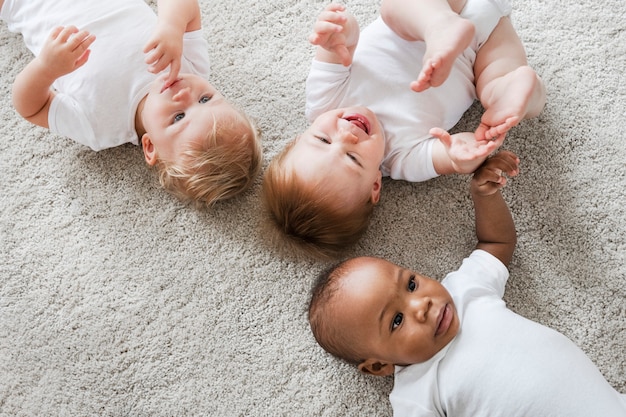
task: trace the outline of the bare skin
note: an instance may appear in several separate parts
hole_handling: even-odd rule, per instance
[[[24,118],[34,124],[48,128],[48,115],[51,103],[56,94],[51,87],[55,80],[74,71],[84,65],[88,60],[91,52],[89,48],[96,38],[94,34],[71,25],[56,27],[45,42],[41,51],[17,76],[12,88],[12,97],[15,108]],[[147,55],[146,62],[151,65],[150,70],[157,73],[170,66],[170,72],[164,90],[178,78],[182,49],[182,39],[184,32],[200,29],[201,25],[200,10],[196,0],[158,0],[158,24],[144,51]],[[0,9],[4,1],[0,0]]]
[[[488,40],[478,52],[474,68],[477,95],[485,110],[480,124],[475,133],[477,140],[490,139],[506,133],[521,120],[536,117],[542,110],[545,105],[546,97],[545,85],[532,68],[528,66],[525,50],[508,17],[501,19]]]
[[[70,73],[84,65],[88,60],[90,53],[89,47],[95,40],[95,36],[84,30],[80,30],[74,26],[70,25],[65,27],[59,26],[54,29],[46,40],[39,55],[32,60],[17,76],[12,87],[12,97],[15,108],[22,117],[32,123],[49,129],[48,114],[52,100],[56,94],[51,87],[56,79]]]
[[[335,279],[332,298],[324,294],[315,301],[315,321],[324,322],[324,326],[315,326],[316,338],[328,343],[330,334],[334,334],[334,344],[339,357],[355,359],[354,349],[346,347],[358,347],[358,368],[361,372],[378,376],[388,376],[394,373],[396,365],[404,366],[427,361],[449,343],[459,331],[460,322],[451,296],[447,289],[435,280],[382,259],[365,257],[351,259],[342,264],[342,271]],[[509,209],[500,191],[507,183],[507,177],[513,177],[519,174],[519,160],[515,154],[507,151],[501,151],[485,161],[475,172],[470,183],[470,191],[474,207],[475,219],[476,249],[484,250],[500,260],[507,268],[510,264],[517,241],[515,226]],[[398,317],[396,312],[401,312],[400,322],[396,325]]]
[[[435,127],[428,132],[439,141],[433,143],[432,156],[434,168],[438,175],[474,172],[489,155],[503,144],[507,132],[519,123],[522,119],[534,117],[540,113],[545,104],[545,88],[542,81],[528,65],[524,48],[508,17],[500,20],[483,46],[478,50],[474,68],[476,92],[485,110],[478,128],[473,132],[462,132],[451,135],[443,129]],[[465,5],[466,0],[384,0],[381,9],[381,15],[389,27],[404,40],[425,40],[427,49],[420,75],[411,84],[412,90],[419,91],[442,84],[448,76],[456,58],[469,44],[468,35],[473,36],[475,29],[472,23],[458,15]],[[316,60],[350,66],[359,37],[359,27],[354,16],[346,12],[344,5],[330,4],[319,16],[309,40],[313,45],[317,45]]]
[[[478,50],[474,67],[474,71],[477,96],[485,109],[481,122],[474,134],[477,141],[499,140],[523,119],[536,117],[544,107],[546,98],[545,86],[542,81],[528,64],[524,47],[508,17],[503,17],[482,47]],[[449,74],[454,61],[469,43],[464,37],[474,33],[472,24],[459,16],[451,16],[461,11],[465,4],[465,0],[426,0],[418,2],[410,0],[384,0],[381,9],[381,14],[386,23],[401,37],[407,40],[424,41],[426,45],[426,53],[421,71],[416,80],[411,83],[411,88],[418,92],[442,84]],[[430,132],[435,136],[441,138],[441,134]],[[471,30],[466,27],[469,23]]]
[[[468,21],[461,19],[457,17],[455,18],[451,17],[449,19],[443,18],[437,24],[447,28],[446,31],[433,29],[433,35],[429,36],[423,62],[422,69],[416,80],[410,84],[410,88],[416,92],[420,92],[432,87],[440,86],[447,78],[450,73],[453,63],[460,53],[467,48],[474,32],[474,26]],[[444,20],[450,20],[450,23],[445,23]]]
[[[448,2],[441,0],[426,0],[418,2],[403,0],[390,0],[382,2],[381,15],[387,24],[402,38],[409,41],[425,41],[426,49],[422,64],[422,68],[415,81],[409,85],[413,91],[420,92],[432,87],[440,86],[448,77],[455,60],[469,45],[474,35],[475,29],[473,24],[459,15],[465,4],[465,0],[452,0]],[[396,11],[402,9],[402,14]]]
[[[334,63],[346,66],[351,65],[354,52],[359,40],[359,26],[354,16],[346,11],[344,6],[332,2],[319,15],[309,39],[312,44],[319,46],[316,50],[316,59],[322,62]],[[493,151],[503,144],[504,134],[500,134],[491,140],[476,140],[473,132],[463,132],[452,135],[440,128],[433,128],[429,133],[440,140],[433,143],[432,158],[434,168],[437,174],[442,175],[457,173],[471,174]],[[451,6],[444,0],[425,0],[425,5],[431,7],[430,14],[444,14],[448,17],[457,10],[461,10],[465,1],[451,0]],[[409,31],[414,28],[412,20],[397,17],[400,30],[404,27]],[[511,119],[499,125],[498,131],[505,131],[509,129],[516,123],[516,119]],[[427,24],[429,19],[416,19],[422,20],[421,24]],[[404,38],[410,38],[411,34],[403,33]],[[438,56],[449,55],[441,55],[433,48],[434,54]],[[392,9],[396,15],[405,13],[398,13],[398,9]],[[456,20],[465,21],[456,14]],[[402,2],[406,0],[389,0]],[[420,28],[416,25],[418,33]],[[424,12],[417,15],[423,16]],[[445,35],[440,39],[446,39]]]

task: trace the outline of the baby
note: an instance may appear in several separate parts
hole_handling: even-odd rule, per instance
[[[319,16],[310,39],[318,48],[307,80],[306,111],[312,124],[272,161],[264,177],[263,189],[265,203],[276,228],[286,237],[299,243],[311,253],[335,256],[357,241],[366,229],[374,206],[381,197],[382,176],[411,181],[424,181],[440,175],[472,172],[495,150],[502,144],[506,133],[521,120],[538,115],[545,103],[545,88],[538,76],[528,65],[524,49],[509,19],[510,6],[506,0],[476,0],[458,1],[430,0],[426,1],[384,0],[381,16],[361,32],[354,18],[339,5],[331,4]],[[475,132],[462,132],[450,136],[445,130],[453,127],[476,98],[480,99],[485,111]]]
[[[259,170],[262,158],[258,132],[254,124],[243,112],[232,105],[207,79],[209,72],[208,45],[202,37],[200,8],[196,0],[159,0],[157,16],[143,0],[84,0],[80,1],[0,0],[0,18],[6,22],[10,31],[20,33],[35,57],[17,76],[13,86],[13,102],[16,109],[26,120],[83,144],[96,151],[126,143],[141,144],[147,165],[157,167],[161,184],[178,197],[208,204],[237,195],[249,186]]]
[[[508,267],[517,240],[512,217],[499,189],[506,183],[504,174],[517,175],[519,160],[511,152],[502,151],[486,161],[476,172],[471,182],[471,193],[475,208],[477,246],[456,272],[450,273],[440,282],[379,258],[363,257],[348,260],[321,274],[313,290],[309,310],[310,325],[316,339],[326,351],[357,366],[364,373],[382,376],[396,374],[390,398],[395,416],[510,416],[618,417],[626,415],[626,397],[611,387],[597,368],[575,344],[560,333],[524,318],[507,309],[502,299],[509,274]]]

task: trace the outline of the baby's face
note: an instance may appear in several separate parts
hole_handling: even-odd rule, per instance
[[[145,130],[155,148],[160,159],[172,162],[178,159],[181,151],[186,148],[191,142],[205,140],[213,130],[215,122],[229,117],[236,120],[241,118],[236,110],[222,95],[216,88],[203,78],[192,74],[180,74],[178,81],[164,89],[164,84],[167,74],[156,79],[153,84],[144,102],[143,108],[140,116]]]
[[[327,191],[341,196],[341,200],[347,203],[353,196],[360,201],[365,199],[361,197],[369,194],[374,203],[378,202],[381,180],[380,167],[384,154],[384,134],[376,116],[372,111],[364,107],[354,107],[333,110],[320,115],[296,141],[285,160],[287,172],[295,172],[305,181],[320,182],[327,186]]]
[[[375,258],[358,258],[350,264],[350,270],[341,280],[336,304],[333,308],[333,313],[341,332],[351,344],[362,347],[361,351],[367,359],[375,359],[383,363],[401,365],[420,363],[428,360],[454,339],[459,329],[459,321],[453,301],[448,291],[437,281],[416,273],[384,260]]]

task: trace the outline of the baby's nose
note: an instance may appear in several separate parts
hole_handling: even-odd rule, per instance
[[[430,308],[432,304],[432,301],[430,297],[421,297],[413,300],[412,305],[416,319],[420,322],[426,321]]]
[[[188,100],[190,96],[190,87],[186,87],[181,89],[173,96],[173,100],[177,101],[181,101]]]
[[[354,144],[358,143],[359,139],[358,136],[353,133],[347,128],[342,128],[339,135],[342,142],[348,143],[350,144]]]

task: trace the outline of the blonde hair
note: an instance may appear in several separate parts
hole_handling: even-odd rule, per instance
[[[222,120],[214,119],[213,128],[205,140],[195,142],[187,149],[182,152],[182,164],[159,160],[156,165],[160,184],[168,191],[184,201],[193,201],[211,206],[218,201],[231,198],[241,193],[248,188],[259,172],[262,162],[262,152],[260,140],[260,133],[253,121],[241,111],[236,108],[237,116]]]
[[[272,160],[264,176],[263,185],[263,198],[265,207],[277,234],[282,236],[284,242],[309,255],[324,258],[337,257],[358,241],[367,229],[374,205],[368,195],[364,196],[362,201],[354,207],[349,208],[341,207],[335,195],[328,195],[324,180],[314,183],[305,182],[294,172],[286,172],[284,161],[297,139],[288,144],[280,154]]]

